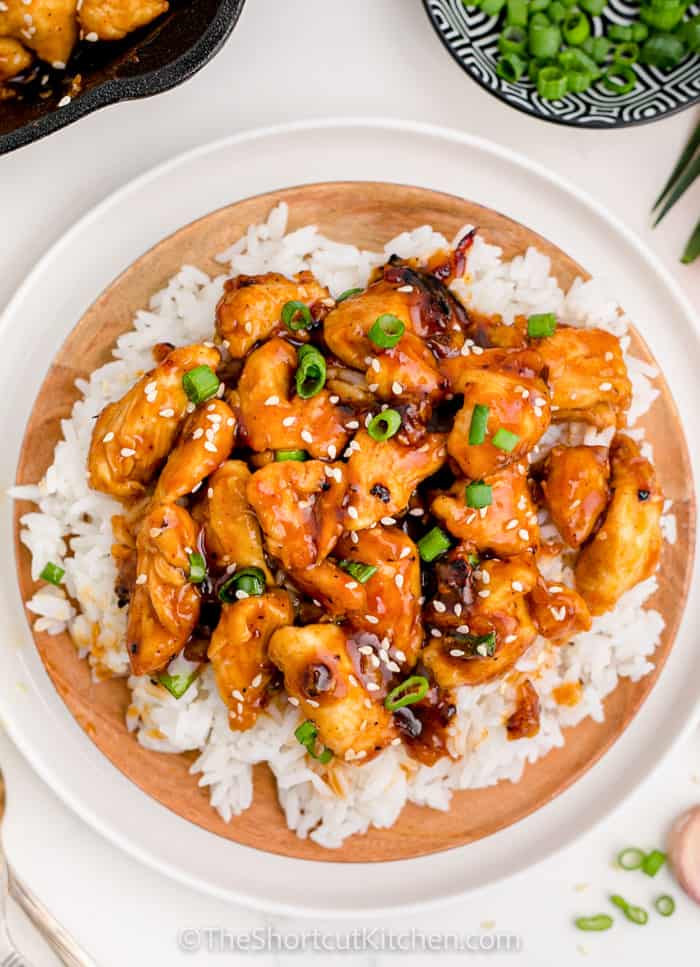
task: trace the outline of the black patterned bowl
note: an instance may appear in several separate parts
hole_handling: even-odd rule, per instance
[[[661,71],[652,67],[634,65],[638,81],[634,90],[625,95],[608,92],[599,81],[582,94],[570,94],[558,101],[549,101],[541,99],[532,83],[527,79],[514,84],[501,79],[496,72],[498,53],[499,18],[488,16],[475,7],[465,7],[461,0],[423,0],[428,16],[443,44],[462,69],[490,93],[519,111],[555,123],[594,129],[611,129],[651,122],[685,109],[700,102],[700,55],[688,56],[672,71]],[[637,17],[639,6],[619,0],[610,0],[602,16],[592,18],[594,35],[602,34],[607,23],[628,23]],[[692,14],[699,13],[700,3],[694,3],[688,8]]]

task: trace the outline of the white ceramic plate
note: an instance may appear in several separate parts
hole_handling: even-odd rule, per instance
[[[692,441],[700,406],[700,343],[692,311],[669,276],[621,224],[578,190],[523,158],[494,145],[457,132],[402,122],[350,120],[308,123],[246,133],[194,151],[148,173],[113,195],[74,226],[43,258],[10,303],[0,324],[0,377],[5,403],[0,414],[0,486],[11,486],[25,423],[48,364],[73,324],[112,279],[146,249],[177,228],[215,208],[258,193],[288,185],[338,179],[383,180],[418,185],[462,195],[508,214],[552,240],[595,274],[608,278],[663,368]],[[679,637],[659,682],[632,725],[603,760],[562,796],[524,821],[470,846],[410,861],[371,865],[309,863],[258,852],[209,835],[151,800],[110,765],[73,720],[54,691],[33,646],[16,585],[13,557],[7,552],[1,563],[0,604],[2,608],[0,706],[5,726],[31,763],[58,795],[84,819],[127,852],[167,874],[212,894],[270,911],[335,916],[407,911],[463,894],[526,869],[569,844],[614,810],[651,772],[671,746],[699,716],[700,655],[692,636],[699,594],[692,589]],[[5,549],[12,546],[10,501],[3,497],[0,538]],[[9,814],[8,851],[22,827]],[[698,479],[697,447],[692,455]]]

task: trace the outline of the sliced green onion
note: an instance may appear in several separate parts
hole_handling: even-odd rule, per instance
[[[598,37],[589,37],[583,44],[581,49],[586,53],[599,65],[604,63],[607,58],[610,46],[610,41],[605,37],[600,36]]]
[[[614,922],[612,917],[607,914],[599,914],[597,915],[577,918],[574,922],[577,928],[583,931],[593,931],[598,932],[607,930],[611,928]]]
[[[364,290],[361,288],[350,288],[341,293],[336,300],[336,305],[355,295],[362,293]]]
[[[386,313],[377,318],[370,329],[368,335],[370,340],[377,346],[381,348],[393,348],[399,342],[405,331],[405,325],[398,317],[390,313]]]
[[[316,395],[322,390],[326,380],[326,363],[324,358],[317,348],[308,344],[300,347],[297,354],[299,363],[295,376],[297,395],[302,399],[309,399]]]
[[[513,53],[519,54],[526,51],[528,40],[528,36],[526,30],[522,27],[514,25],[507,25],[498,37],[498,49],[502,54]]]
[[[204,581],[206,574],[206,568],[204,559],[201,553],[194,552],[189,555],[189,563],[190,567],[189,571],[188,580],[194,584],[199,584]]]
[[[523,76],[527,68],[527,61],[517,53],[511,52],[502,55],[497,64],[496,70],[497,74],[509,83],[517,83]]]
[[[561,32],[558,26],[549,22],[543,23],[532,20],[529,25],[528,46],[531,56],[539,59],[555,57],[561,44]]]
[[[231,603],[238,599],[238,592],[242,592],[243,597],[262,595],[265,591],[266,583],[264,572],[258,567],[246,567],[232,574],[219,588],[218,597],[223,603]]]
[[[558,62],[567,73],[576,72],[588,74],[592,79],[596,79],[601,75],[601,70],[593,57],[582,48],[570,48],[561,52],[558,56]],[[541,314],[548,318],[554,314]],[[569,83],[569,90],[573,89]],[[552,317],[555,319],[556,326],[556,317]]]
[[[470,445],[479,445],[483,443],[485,439],[489,410],[488,406],[481,404],[475,404],[472,412],[468,440]]]
[[[691,264],[700,254],[700,221],[689,239],[680,261],[684,264]]]
[[[529,10],[530,14],[546,11],[550,4],[550,0],[530,0],[529,5]]]
[[[580,46],[590,35],[590,22],[586,14],[579,10],[575,9],[571,11],[562,25],[562,33],[567,43],[571,46]]]
[[[377,566],[356,561],[342,560],[339,563],[339,567],[345,571],[362,584],[366,583],[378,569]]]
[[[378,442],[383,442],[394,436],[401,426],[401,416],[396,410],[390,409],[386,409],[373,417],[367,427],[367,431],[372,439]]]
[[[547,15],[551,22],[557,24],[561,24],[565,19],[567,15],[567,7],[558,0],[553,0],[547,10]]]
[[[566,70],[567,91],[571,93],[582,93],[590,87],[595,77],[590,73],[586,71],[577,69]]]
[[[215,396],[218,391],[220,384],[218,377],[208,365],[200,365],[185,373],[182,379],[183,388],[190,401],[197,405]]]
[[[60,585],[65,573],[65,569],[52,562],[47,562],[40,574],[40,579],[52,584],[56,586]]]
[[[497,639],[496,632],[492,631],[483,635],[462,634],[458,633],[453,637],[461,644],[464,644],[469,654],[484,657],[491,657],[495,654]]]
[[[447,534],[440,528],[436,526],[426,533],[417,543],[418,550],[421,558],[424,562],[429,563],[449,550],[451,546],[451,541]]]
[[[617,43],[631,42],[633,38],[633,33],[631,25],[621,24],[611,24],[607,30],[607,35],[610,40]]]
[[[471,553],[467,555],[467,561],[472,568],[477,568],[480,563],[480,559],[477,553]]]
[[[602,81],[607,90],[619,94],[627,94],[636,87],[637,79],[633,71],[628,65],[617,63],[613,63],[608,69],[604,75]]]
[[[489,16],[497,16],[506,4],[506,0],[482,0],[480,7],[483,13]]]
[[[629,847],[622,850],[617,857],[617,862],[620,867],[625,870],[635,870],[641,867],[645,857],[645,853],[641,850],[635,847]]]
[[[465,489],[465,498],[467,506],[475,509],[479,509],[492,505],[492,487],[482,481],[476,481],[467,485]]]
[[[322,764],[326,764],[332,759],[333,755],[332,751],[325,746],[318,754],[315,748],[316,740],[318,736],[318,727],[310,720],[305,720],[295,731],[295,736],[298,742],[306,748],[306,750],[311,756]]]
[[[640,55],[640,49],[638,44],[633,42],[627,42],[618,45],[613,52],[613,59],[617,62],[630,65],[636,63]]]
[[[494,446],[503,451],[509,453],[515,448],[520,439],[518,435],[502,427],[496,431],[492,438],[492,442]]]
[[[690,52],[700,52],[700,14],[685,22],[682,27],[681,36]]]
[[[182,697],[197,676],[196,671],[188,675],[182,674],[171,675],[165,672],[161,672],[157,677],[160,684],[162,685],[177,699]]]
[[[384,703],[385,707],[390,711],[395,711],[403,707],[419,702],[427,693],[430,687],[428,679],[420,675],[410,677],[393,689],[386,697]]]
[[[545,338],[553,335],[557,326],[557,316],[553,313],[542,313],[540,314],[534,314],[528,317],[527,326],[527,334],[529,338]]]
[[[653,850],[644,857],[641,867],[644,873],[652,877],[656,875],[666,861],[666,854],[658,850]]]
[[[567,88],[567,84],[566,77],[557,66],[543,68],[538,74],[537,79],[537,87],[538,93],[543,100],[558,100],[566,94]]]
[[[523,27],[527,26],[528,16],[528,5],[527,0],[507,0],[506,20],[506,24]]]
[[[659,33],[649,37],[642,47],[640,55],[641,62],[664,70],[668,70],[676,66],[682,60],[685,53],[685,45],[679,37],[669,33]]]
[[[601,14],[606,5],[607,0],[579,0],[580,7],[592,16],[597,16]]]
[[[676,905],[674,899],[669,895],[661,895],[655,900],[654,904],[655,908],[659,914],[665,917],[671,916],[674,913]]]
[[[281,311],[281,320],[290,331],[297,331],[310,328],[313,322],[310,310],[306,304],[300,301],[293,300],[284,304]]]
[[[528,75],[533,84],[537,85],[537,79],[541,70],[546,67],[553,66],[553,61],[549,59],[543,60],[532,59],[529,63],[528,68]]]
[[[279,450],[275,451],[275,462],[294,461],[298,461],[300,462],[308,460],[308,453],[304,450],[289,449],[285,450]]]
[[[649,29],[647,25],[641,22],[634,22],[630,25],[632,32],[632,41],[639,44],[646,40],[649,34]]]
[[[647,923],[648,919],[648,913],[642,908],[628,903],[624,898],[619,895],[612,895],[610,899],[612,903],[622,910],[625,915],[630,921],[639,925],[643,925]]]
[[[655,30],[665,32],[674,30],[682,20],[685,12],[685,6],[679,3],[677,4],[672,4],[664,8],[658,7],[653,4],[642,6],[639,12],[639,16],[646,25]]]

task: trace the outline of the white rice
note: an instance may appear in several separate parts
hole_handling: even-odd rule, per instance
[[[508,742],[504,722],[514,706],[514,688],[503,681],[458,689],[450,742],[459,759],[446,758],[429,768],[412,761],[401,746],[390,747],[361,768],[333,760],[327,782],[323,768],[310,761],[293,735],[301,713],[282,697],[246,733],[232,732],[209,667],[178,701],[146,676],[128,678],[132,697],[126,723],[142,745],[164,752],[200,751],[191,770],[208,789],[212,805],[227,822],[250,806],[253,794],[252,765],[266,761],[277,779],[279,799],[290,829],[329,848],[339,847],[347,836],[393,824],[407,801],[443,810],[448,809],[452,790],[490,786],[503,779],[518,781],[524,767],[565,742],[562,729],[590,716],[598,722],[603,718],[603,701],[623,676],[636,681],[653,669],[651,658],[665,623],[659,613],[643,606],[657,586],[652,577],[625,595],[613,612],[595,619],[591,631],[577,635],[570,647],[552,647],[539,638],[517,664],[519,670],[530,672],[542,705],[541,729],[535,738]],[[56,445],[53,463],[37,486],[13,487],[12,496],[34,501],[40,509],[22,517],[22,540],[32,553],[32,573],[35,580],[48,560],[65,567],[65,590],[44,585],[28,603],[37,630],[58,634],[67,629],[97,679],[128,674],[125,634],[126,614],[117,606],[110,517],[120,505],[88,487],[86,461],[94,418],[107,403],[119,398],[152,364],[151,347],[164,340],[180,345],[211,337],[215,307],[227,277],[273,271],[291,275],[307,268],[336,295],[349,288],[365,285],[372,269],[394,252],[402,257],[426,256],[449,243],[427,225],[388,241],[382,253],[367,252],[322,237],[312,225],[286,235],[287,205],[280,205],[217,258],[225,272],[213,279],[195,267],[184,266],[135,318],[134,328],[119,338],[111,361],[77,385],[83,395],[62,425],[63,439]],[[501,259],[501,250],[477,236],[468,256],[467,275],[451,285],[463,303],[511,322],[516,315],[552,311],[569,324],[607,328],[629,345],[628,321],[599,280],[577,280],[566,294],[550,274],[550,260],[534,248],[508,262]],[[634,395],[630,418],[631,435],[643,440],[643,429],[634,426],[658,394],[653,367],[626,354]],[[552,427],[540,443],[538,458],[557,440],[608,443],[612,434],[575,424]],[[581,680],[582,700],[573,707],[558,706],[551,694],[556,685]],[[666,540],[675,542],[675,520],[667,503],[662,525]],[[572,575],[555,562],[551,577],[572,584]],[[544,512],[539,513],[545,535],[555,533]]]

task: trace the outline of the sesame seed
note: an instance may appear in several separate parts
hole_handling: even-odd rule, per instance
[[[484,506],[478,510],[478,512],[480,519],[484,519],[486,516],[488,511],[488,507]]]
[[[460,617],[462,613],[463,608],[461,603],[456,603],[453,608],[453,613],[454,611],[455,616]]]
[[[330,459],[335,459],[337,454],[337,450],[334,444],[330,444],[327,449],[327,454]]]
[[[599,385],[599,389],[604,392],[608,391],[612,389],[612,384],[609,382],[604,382]]]
[[[259,687],[262,682],[262,676],[260,673],[255,676],[251,682],[251,686],[255,688]]]
[[[348,516],[354,519],[358,519],[359,515],[357,508],[351,505],[347,509]]]
[[[374,625],[378,624],[379,620],[376,616],[368,614],[365,615],[365,620],[369,623]]]
[[[402,589],[404,584],[404,578],[402,574],[398,573],[394,577],[394,583],[398,589]]]
[[[292,416],[287,416],[282,421],[282,425],[285,427],[289,427],[293,425],[296,421],[296,417]]]
[[[518,531],[518,536],[524,541],[529,541],[529,533],[526,529],[522,528]]]
[[[468,634],[470,629],[468,625],[464,624],[457,627],[457,632],[461,634]]]
[[[367,691],[372,691],[370,692],[379,691],[380,686],[377,684],[373,682],[367,682],[366,687]]]
[[[422,507],[414,507],[409,511],[409,515],[418,517],[423,515],[425,511]]]
[[[352,420],[345,424],[345,428],[349,430],[351,430],[358,429],[360,425],[358,420]]]
[[[230,427],[235,425],[235,419],[232,417],[228,417],[226,421],[226,425]]]
[[[487,585],[490,583],[491,577],[489,571],[482,570],[480,573],[480,578],[483,583]]]
[[[562,586],[553,584],[548,587],[549,592],[556,594],[557,593],[561,593],[563,590]]]
[[[604,355],[605,362],[606,361],[611,361],[614,357],[613,353],[610,351],[606,351]]]
[[[112,431],[109,431],[103,438],[103,443],[107,443],[113,440],[115,435]]]
[[[405,546],[401,551],[399,557],[400,559],[404,559],[410,556],[412,552],[411,547]]]
[[[247,321],[244,325],[244,329],[247,334],[252,334],[253,329],[251,321]]]
[[[454,657],[463,657],[465,653],[463,650],[459,649],[451,649],[449,652],[450,655]]]
[[[235,597],[239,600],[243,600],[249,597],[248,593],[245,591],[241,589],[235,591]]]
[[[399,287],[398,287],[396,291],[399,292],[404,293],[408,293],[413,292],[413,286],[411,285],[404,285]]]
[[[397,381],[392,382],[392,391],[394,395],[400,395],[403,391],[403,385]]]
[[[352,531],[350,537],[351,535],[351,540],[353,544],[357,544],[359,541],[359,536],[356,532]]]
[[[186,413],[191,414],[195,409],[196,408],[194,403],[192,402],[188,402],[186,406]]]
[[[373,651],[372,647],[368,645],[363,645],[365,646],[360,646],[358,650],[360,654],[367,655],[372,655]]]
[[[524,587],[522,583],[518,581],[512,581],[511,586],[513,591],[523,593]]]
[[[207,440],[204,445],[204,449],[210,452],[217,453],[217,448],[215,444],[209,440]]]
[[[538,398],[533,401],[533,405],[536,407],[542,407],[546,406],[546,400],[542,398]]]
[[[470,354],[470,347],[469,345],[466,341],[461,348],[460,353],[461,355],[466,356]]]
[[[406,655],[402,650],[396,649],[394,651],[394,655],[398,661],[402,662],[406,662]]]
[[[396,524],[396,519],[390,516],[386,516],[381,518],[381,524],[385,526],[391,526]]]
[[[151,394],[157,390],[157,381],[151,380],[145,385],[144,389],[144,393],[147,395]]]
[[[303,429],[300,434],[302,440],[307,443],[313,443],[313,437],[309,430]]]
[[[173,418],[175,410],[171,408],[165,408],[159,412],[159,415],[164,418]]]
[[[377,383],[372,383],[367,385],[370,392],[375,392],[378,388],[379,384]],[[371,422],[371,418],[370,416],[370,420]]]
[[[85,35],[85,40],[92,43],[93,43],[99,40],[97,32],[91,31]]]
[[[517,639],[517,635],[513,634],[506,636],[504,640],[504,643],[509,644],[515,642]]]
[[[299,706],[299,699],[294,696],[289,696],[288,694],[287,699],[287,700],[291,705],[295,706]]]
[[[434,600],[433,605],[434,609],[439,613],[443,613],[446,612],[446,605],[442,602],[438,600]]]
[[[278,405],[280,401],[278,395],[271,395],[264,401],[264,405],[269,406],[274,406]]]
[[[483,589],[478,592],[478,596],[484,598],[490,597],[490,593],[491,593],[489,589]]]
[[[319,702],[310,698],[306,698],[309,705],[315,708],[319,708]]]
[[[59,108],[67,106],[71,101],[71,97],[68,95],[63,96],[58,103]]]
[[[575,509],[581,505],[581,500],[579,499],[574,500],[570,505],[571,509]]]
[[[60,70],[64,70],[66,66],[66,63],[62,61],[58,60],[52,62],[52,67],[55,69]]]
[[[244,701],[244,697],[242,693],[238,689],[234,689],[231,694],[233,698],[237,699],[240,703]]]
[[[330,402],[335,405],[339,403],[340,401],[340,397],[334,394],[329,397]]]
[[[136,451],[133,448],[123,447],[120,452],[121,456],[127,458],[135,455]]]
[[[472,352],[476,355],[482,355],[484,351],[482,347],[474,345],[472,348]]]
[[[139,574],[137,578],[135,583],[138,585],[142,585],[146,583],[147,581],[147,575],[145,574]]]
[[[214,495],[214,491],[212,487],[209,487],[207,491],[207,496],[210,500]]]
[[[395,746],[400,745],[402,741],[400,737],[395,737],[397,738],[392,739],[390,745]]]
[[[436,638],[441,638],[442,636],[442,632],[436,628],[432,628],[431,631],[431,635]]]

